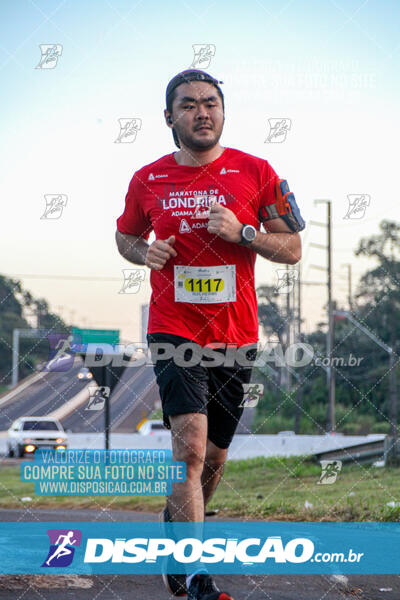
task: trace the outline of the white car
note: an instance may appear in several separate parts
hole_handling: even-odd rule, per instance
[[[8,436],[7,445],[9,457],[15,456],[22,457],[26,454],[32,454],[38,448],[43,448],[66,449],[68,446],[68,437],[59,420],[46,417],[32,417],[22,417],[16,420],[11,426],[8,431]]]
[[[138,433],[142,435],[152,435],[166,433],[171,433],[164,425],[163,420],[147,420],[142,423],[138,429]]]

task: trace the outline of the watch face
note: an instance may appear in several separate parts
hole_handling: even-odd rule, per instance
[[[253,226],[249,225],[248,225],[244,227],[243,232],[243,236],[246,241],[250,242],[254,240],[256,235],[256,230]]]

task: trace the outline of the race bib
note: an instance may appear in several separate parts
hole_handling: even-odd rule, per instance
[[[174,265],[174,280],[175,302],[200,303],[219,303],[232,302],[236,301],[236,265],[229,265],[205,267]]]

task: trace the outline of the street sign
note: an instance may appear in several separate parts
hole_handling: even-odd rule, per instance
[[[48,336],[49,331],[45,329],[17,329],[14,331],[18,331],[20,337],[31,338],[40,338],[47,339],[47,334]]]
[[[119,343],[119,330],[103,329],[84,329],[73,327],[71,331],[73,337],[72,344],[82,344],[82,345],[98,343],[101,344],[108,344],[113,346]]]
[[[74,347],[74,352],[81,354],[84,359],[94,355],[94,363],[98,355],[99,366],[90,365],[90,370],[95,380],[99,387],[107,388],[108,392],[104,399],[104,417],[105,449],[109,449],[109,437],[111,428],[110,413],[110,404],[112,392],[120,380],[126,367],[127,362],[129,362],[129,356],[116,347],[119,343],[119,330],[108,330],[82,329],[73,327],[71,331],[72,335],[72,344]],[[111,363],[102,364],[102,357],[114,357],[121,355],[125,362],[124,366],[116,366]]]

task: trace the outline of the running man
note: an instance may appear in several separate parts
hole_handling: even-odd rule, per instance
[[[64,535],[61,534],[58,538],[56,542],[57,547],[55,551],[51,557],[45,562],[49,566],[51,561],[56,557],[60,558],[66,555],[71,554],[71,549],[66,547],[68,545],[73,545],[78,540],[70,539],[74,536],[73,531],[69,531],[68,534]],[[60,544],[60,539],[62,541]]]
[[[57,351],[55,355],[46,365],[46,369],[50,371],[57,362],[59,360],[67,357],[71,359],[73,356],[66,351],[72,351],[71,344],[72,344],[73,336],[69,334],[68,338],[63,338],[59,339],[55,348]]]
[[[254,277],[256,255],[277,263],[294,265],[301,259],[301,241],[298,231],[304,228],[304,223],[286,181],[280,179],[267,161],[219,143],[224,123],[224,98],[218,81],[203,71],[191,69],[176,75],[167,85],[164,115],[179,151],[164,156],[135,172],[128,188],[124,211],[117,221],[116,242],[121,255],[134,264],[145,265],[150,269],[151,295],[147,338],[149,343],[168,343],[178,348],[183,343],[194,342],[203,348],[215,344],[231,344],[250,349],[249,362],[254,361],[259,329]],[[163,360],[158,355],[154,368],[162,402],[164,422],[171,429],[174,460],[185,461],[187,468],[187,480],[174,485],[163,514],[164,521],[204,522],[205,506],[212,496],[220,480],[230,444],[243,411],[243,385],[250,382],[251,366],[229,365],[180,367],[173,358]],[[207,572],[191,572],[185,576],[165,574],[164,581],[173,595],[188,594],[188,600],[230,600],[233,596],[219,591]],[[152,230],[157,240],[150,244],[146,243]],[[259,231],[262,222],[267,233]]]

